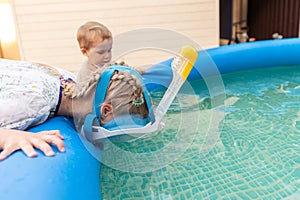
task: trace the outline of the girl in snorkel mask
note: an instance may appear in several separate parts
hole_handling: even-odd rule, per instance
[[[85,116],[95,114],[98,123],[109,128],[116,128],[119,124],[115,119],[120,116],[132,115],[136,116],[143,121],[148,119],[150,102],[144,89],[140,82],[141,78],[136,77],[140,75],[130,68],[121,66],[109,67],[104,67],[93,73],[84,85],[78,85],[74,82],[70,82],[53,73],[45,68],[31,63],[15,61],[2,60],[1,63],[5,66],[1,68],[1,89],[0,98],[1,102],[0,111],[0,151],[0,160],[4,159],[15,151],[19,149],[23,150],[27,156],[32,157],[38,156],[33,147],[35,147],[41,150],[48,156],[53,156],[54,152],[49,144],[53,144],[58,147],[59,151],[65,151],[63,142],[63,138],[58,131],[46,131],[35,134],[25,132],[29,128],[45,122],[49,118],[55,116],[69,116],[82,121],[87,121]],[[48,93],[38,92],[41,90],[55,90],[56,92],[48,98]],[[51,116],[51,108],[49,100],[53,101],[53,107],[56,108],[53,116]],[[16,80],[23,80],[18,86]],[[13,81],[14,87],[11,86]],[[87,122],[85,127],[88,128]],[[94,125],[91,122],[90,126]]]

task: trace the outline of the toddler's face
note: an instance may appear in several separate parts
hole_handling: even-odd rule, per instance
[[[95,42],[95,45],[87,51],[87,55],[90,64],[95,64],[101,67],[105,65],[107,63],[111,61],[111,56],[112,56],[111,52],[112,46],[112,41],[111,39],[107,39],[103,40],[101,39],[97,42]],[[88,66],[92,66],[94,65],[90,65]]]

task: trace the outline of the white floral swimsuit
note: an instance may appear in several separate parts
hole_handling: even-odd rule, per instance
[[[61,79],[70,79],[75,80],[74,75],[60,68],[55,68],[60,74],[56,74],[46,68],[29,62],[0,59],[0,128],[6,128],[24,130],[32,126],[42,123],[47,120],[48,117],[57,112],[61,98]]]

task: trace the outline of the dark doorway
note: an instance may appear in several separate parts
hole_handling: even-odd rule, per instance
[[[230,40],[232,37],[232,26],[233,4],[233,0],[220,0],[219,3],[219,10],[220,16],[219,14],[220,26],[220,38]]]
[[[260,40],[273,39],[272,34],[277,33],[285,38],[299,37],[299,27],[300,5],[300,0],[248,0],[248,10],[247,23],[249,28],[248,35],[257,39],[255,40]]]

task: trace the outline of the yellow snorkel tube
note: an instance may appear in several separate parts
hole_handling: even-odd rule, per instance
[[[192,46],[188,45],[180,48],[179,53],[180,56],[175,56],[175,57],[172,62],[171,66],[173,71],[173,79],[170,84],[163,97],[156,109],[155,112],[155,120],[160,122],[170,106],[181,87],[186,80],[190,73],[198,57],[198,53],[197,50]]]
[[[198,53],[196,49],[192,46],[188,45],[189,46],[184,46],[180,48],[179,53],[180,55],[186,59],[187,59],[187,63],[182,67],[182,73],[181,71],[182,76],[182,80],[185,81],[190,73],[198,57]]]

